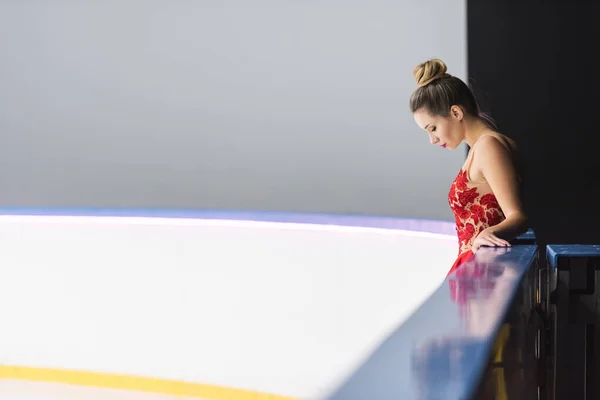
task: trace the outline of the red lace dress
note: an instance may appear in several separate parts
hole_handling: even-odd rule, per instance
[[[505,217],[491,188],[484,178],[470,179],[469,170],[480,137],[473,146],[464,165],[453,182],[448,197],[449,205],[455,217],[459,248],[458,257],[450,270],[448,274],[452,273],[459,266],[470,258],[473,254],[471,250],[473,242],[478,235],[485,229],[498,224],[503,221]],[[514,148],[514,142],[500,134],[488,134],[495,137],[512,152]]]

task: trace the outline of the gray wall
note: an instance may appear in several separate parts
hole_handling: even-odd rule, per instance
[[[168,207],[331,212],[451,219],[446,199],[449,186],[464,158],[463,148],[452,152],[430,146],[426,134],[417,128],[408,109],[408,99],[415,86],[411,72],[417,63],[434,56],[444,58],[453,74],[466,76],[465,0],[341,1],[195,1],[172,0],[68,1],[0,0],[0,206]]]

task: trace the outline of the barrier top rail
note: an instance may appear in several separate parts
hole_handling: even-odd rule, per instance
[[[537,254],[537,248],[533,245],[518,245],[510,248],[483,248],[469,261],[449,276],[421,307],[381,344],[359,368],[329,396],[327,400],[374,399],[469,399],[476,393],[488,362],[494,343],[524,275],[533,264]]]
[[[598,257],[600,254],[600,245],[584,244],[579,244],[557,245],[552,244],[546,246],[546,253],[547,259],[552,268],[556,269],[558,266],[558,259],[561,257],[577,257],[581,258],[586,257]]]

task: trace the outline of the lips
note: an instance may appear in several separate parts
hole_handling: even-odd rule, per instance
[[[445,148],[446,148],[446,144],[442,145],[440,145],[440,147]]]

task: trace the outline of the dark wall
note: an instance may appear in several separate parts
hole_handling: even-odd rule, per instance
[[[468,69],[475,90],[498,124],[501,132],[511,137],[518,143],[525,159],[526,177],[524,193],[525,206],[538,240],[542,246],[549,243],[600,243],[600,94],[597,83],[600,78],[600,47],[598,5],[591,1],[528,1],[526,6],[511,0],[468,0]]]

